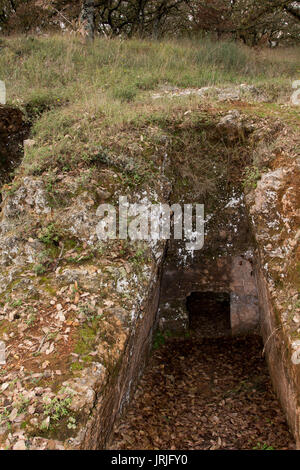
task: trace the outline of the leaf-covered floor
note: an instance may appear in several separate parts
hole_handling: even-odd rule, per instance
[[[139,385],[134,400],[116,427],[110,446],[111,449],[191,449],[294,449],[294,442],[286,423],[284,415],[273,392],[265,361],[262,357],[262,342],[258,336],[236,337],[203,338],[193,333],[189,338],[170,338],[165,345],[154,351]]]

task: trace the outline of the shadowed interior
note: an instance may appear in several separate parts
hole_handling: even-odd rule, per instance
[[[200,292],[193,292],[187,298],[187,307],[189,314],[189,321],[190,329],[192,330],[198,335],[205,337],[227,336],[231,333],[230,314],[230,296],[228,293]]]

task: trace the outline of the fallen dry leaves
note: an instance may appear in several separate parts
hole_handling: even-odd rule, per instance
[[[187,339],[171,339],[161,348],[153,354],[138,388],[133,402],[117,426],[110,445],[110,449],[212,449],[250,449],[270,446],[275,449],[294,449],[294,443],[287,426],[284,415],[273,392],[266,364],[261,354],[262,344],[258,336],[240,337],[204,338],[194,335]]]

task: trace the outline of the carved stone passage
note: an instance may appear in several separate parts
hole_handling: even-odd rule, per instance
[[[233,198],[229,193],[224,199],[222,210],[217,213],[213,214],[214,224],[211,229],[206,229],[206,237],[203,249],[194,252],[192,256],[185,252],[179,242],[171,241],[164,264],[158,318],[158,325],[161,330],[169,330],[179,332],[189,327],[189,313],[187,307],[187,300],[192,293],[209,293],[217,295],[226,294],[230,300],[230,333],[235,335],[253,332],[259,326],[259,312],[256,281],[254,269],[256,253],[242,197],[235,194]],[[216,332],[223,330],[217,322],[222,320],[221,316],[216,315]],[[206,309],[205,302],[202,307],[199,303],[199,310]],[[197,325],[197,329],[201,330],[201,320]],[[213,308],[210,313],[214,317]]]

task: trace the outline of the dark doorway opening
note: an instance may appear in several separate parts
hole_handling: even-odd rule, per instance
[[[187,309],[189,313],[189,321],[190,329],[199,336],[206,337],[214,337],[227,336],[231,334],[230,311],[230,297],[229,293],[201,292],[192,292],[187,299]]]

